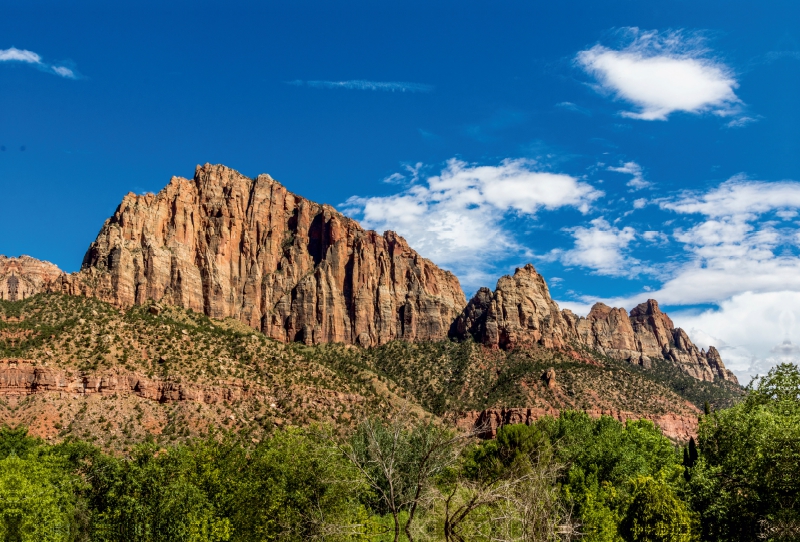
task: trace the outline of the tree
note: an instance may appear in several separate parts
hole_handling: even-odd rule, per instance
[[[362,474],[376,496],[375,507],[379,512],[391,514],[393,524],[393,535],[395,542],[400,538],[401,529],[411,541],[413,537],[412,526],[420,505],[430,501],[435,478],[456,463],[458,455],[458,444],[468,436],[455,434],[432,421],[419,423],[408,429],[402,420],[406,417],[401,415],[389,424],[377,419],[366,419],[361,422],[349,445],[342,448],[343,453]],[[401,521],[401,513],[407,514],[405,521]]]
[[[9,456],[0,461],[0,539],[15,542],[59,542],[72,540],[76,534],[74,528],[75,496],[69,474],[61,470],[54,461],[44,458],[34,457],[27,459],[20,458],[12,451]]]
[[[490,540],[545,540],[553,538],[558,526],[565,521],[567,515],[558,494],[557,479],[559,467],[553,460],[551,446],[546,436],[539,428],[520,424],[501,426],[495,439],[470,446],[465,450],[459,475],[447,485],[444,515],[444,536],[447,541],[462,542],[468,539],[484,538]],[[468,524],[471,529],[466,534],[463,527]]]
[[[701,514],[704,539],[721,541],[794,540],[800,537],[800,459],[800,371],[796,365],[781,364],[770,371],[768,375],[749,384],[746,401],[729,409],[715,412],[702,418],[698,432],[699,459],[691,471],[690,485],[693,508]]]
[[[620,525],[620,533],[627,542],[689,542],[691,538],[691,516],[685,504],[677,498],[669,486],[664,481],[655,479],[651,477],[638,477],[632,481],[632,492],[633,498]]]

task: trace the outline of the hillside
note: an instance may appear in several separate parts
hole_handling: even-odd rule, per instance
[[[348,428],[365,415],[389,417],[401,412],[415,416],[433,415],[465,425],[475,422],[477,412],[505,407],[532,407],[551,413],[567,408],[601,411],[620,417],[651,417],[680,440],[693,425],[704,400],[720,406],[731,403],[739,393],[737,387],[725,382],[700,382],[677,371],[661,374],[587,351],[580,356],[542,347],[530,347],[507,351],[486,348],[471,341],[395,342],[368,349],[343,345],[308,346],[275,341],[233,319],[217,320],[189,310],[157,304],[137,306],[124,311],[96,299],[58,294],[39,294],[21,301],[0,301],[0,409],[0,423],[30,426],[32,433],[55,441],[72,436],[94,441],[105,448],[123,450],[150,435],[162,442],[180,441],[189,436],[206,433],[212,427],[250,432],[257,440],[274,427],[322,422]],[[683,420],[681,428],[662,424],[665,413]],[[551,367],[555,374],[550,386],[541,377]]]
[[[198,165],[192,179],[174,177],[158,194],[127,194],[85,254],[80,272],[68,274],[49,263],[25,256],[0,259],[0,423],[29,425],[35,434],[54,439],[76,436],[100,442],[104,447],[122,449],[150,435],[167,442],[218,428],[247,431],[257,440],[272,427],[327,422],[343,429],[369,414],[390,417],[400,413],[437,417],[490,436],[503,423],[526,422],[570,408],[624,420],[647,417],[673,439],[686,440],[694,434],[703,404],[730,406],[742,392],[715,348],[699,349],[652,298],[628,311],[597,303],[585,318],[561,309],[552,298],[545,279],[529,264],[498,280],[495,289],[481,288],[468,303],[456,277],[418,254],[396,232],[371,232],[333,208],[296,195],[265,173],[251,179],[223,165]]]

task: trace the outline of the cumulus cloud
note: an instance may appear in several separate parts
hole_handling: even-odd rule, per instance
[[[540,211],[571,207],[587,213],[591,204],[604,193],[570,175],[540,171],[535,162],[523,159],[506,160],[496,166],[481,166],[451,159],[439,174],[415,181],[413,175],[406,187],[398,193],[381,197],[351,197],[343,206],[343,210],[360,218],[365,227],[380,231],[393,229],[406,238],[413,247],[425,256],[456,271],[463,282],[470,285],[485,283],[492,260],[525,253],[525,249],[517,243],[515,234],[504,222],[512,216],[532,217]]]
[[[734,90],[738,85],[732,70],[726,65],[710,57],[700,38],[681,32],[642,31],[637,28],[627,28],[625,33],[629,43],[625,48],[613,49],[599,44],[587,50],[579,52],[576,58],[578,65],[597,79],[597,89],[634,105],[638,110],[622,112],[623,116],[643,120],[666,120],[669,115],[678,111],[693,113],[711,112],[721,116],[730,116],[737,111],[741,103]]]
[[[411,92],[409,93],[421,92],[426,93],[434,90],[434,86],[425,84],[406,82],[384,82],[364,80],[322,81],[310,81],[296,80],[288,83],[297,86],[308,86],[313,88],[332,89],[342,89],[380,91],[399,92]]]
[[[688,192],[673,200],[665,200],[660,203],[662,208],[681,213],[696,213],[716,218],[723,217],[733,217],[750,218],[774,210],[792,211],[800,207],[800,183],[793,181],[769,182],[750,180],[742,175],[738,175],[707,192]]]
[[[29,64],[41,70],[58,75],[62,77],[74,79],[78,77],[72,69],[67,67],[44,62],[40,55],[32,51],[19,49],[12,47],[8,49],[0,50],[0,62],[19,62]]]
[[[648,187],[651,183],[645,180],[642,167],[636,162],[631,161],[625,163],[618,167],[608,167],[606,170],[631,175],[632,177],[626,184],[633,190],[639,190]]]
[[[563,265],[584,267],[594,270],[598,275],[625,276],[634,275],[641,271],[640,262],[626,254],[629,244],[636,239],[636,232],[632,227],[617,228],[612,226],[603,218],[596,218],[590,222],[590,227],[576,227],[569,230],[572,234],[574,241],[574,248],[567,250],[555,249],[548,254],[550,258],[559,260]]]
[[[633,295],[614,298],[582,297],[574,304],[584,308],[596,301],[629,309],[648,298],[655,298],[663,305],[675,307],[708,304],[714,307],[704,311],[672,311],[673,319],[701,346],[712,344],[719,348],[726,363],[744,380],[757,373],[764,374],[770,367],[794,353],[795,345],[800,344],[800,307],[800,224],[794,220],[800,210],[800,183],[791,181],[771,182],[751,180],[739,175],[705,192],[690,192],[656,202],[662,210],[673,211],[685,224],[671,231],[671,240],[682,246],[682,259],[658,266],[668,277],[655,291],[643,291]],[[663,244],[667,240],[664,232],[649,230],[641,234],[642,239]],[[694,222],[687,226],[685,220]]]
[[[712,344],[719,349],[725,363],[744,383],[757,374],[766,374],[773,365],[787,362],[800,363],[800,328],[797,324],[800,319],[800,292],[787,290],[763,293],[745,292],[720,302],[718,307],[700,312],[690,311],[678,311],[670,314],[676,324],[684,328],[699,347],[707,348]]]

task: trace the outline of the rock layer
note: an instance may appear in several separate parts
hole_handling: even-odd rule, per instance
[[[551,297],[545,281],[529,263],[523,268],[518,268],[513,276],[505,276],[498,280],[496,291],[492,292],[487,288],[481,288],[457,319],[451,334],[462,339],[471,336],[486,345],[507,349],[526,344],[540,344],[549,348],[571,345],[587,347],[612,358],[625,360],[650,368],[655,360],[666,360],[675,364],[688,374],[700,380],[711,381],[718,379],[737,382],[735,375],[726,369],[717,350],[711,346],[707,352],[696,347],[682,328],[676,328],[670,318],[662,312],[654,299],[636,306],[629,314],[623,308],[613,308],[601,303],[595,304],[587,317],[579,317],[568,310],[561,311]]]
[[[101,374],[71,374],[62,370],[43,366],[32,360],[16,359],[1,359],[0,364],[0,396],[15,397],[44,393],[56,393],[68,395],[109,394],[131,394],[142,398],[160,402],[191,401],[207,404],[228,403],[254,396],[266,396],[265,391],[244,382],[231,380],[222,382],[217,386],[207,386],[195,384],[187,385],[174,381],[147,377],[137,373],[126,371],[107,371]]]
[[[159,194],[128,194],[87,251],[80,273],[63,276],[53,288],[71,294],[94,296],[122,308],[154,300],[199,311],[216,318],[234,317],[276,339],[311,344],[335,342],[367,346],[383,344],[394,339],[435,340],[446,338],[451,324],[467,302],[456,277],[413,251],[403,238],[390,231],[382,234],[366,230],[328,205],[320,205],[296,195],[264,173],[252,180],[225,166],[199,165],[192,180],[176,177]]]
[[[522,424],[531,425],[541,418],[547,416],[557,417],[559,413],[558,409],[536,408],[501,408],[467,412],[458,417],[457,425],[462,429],[469,431],[477,431],[481,438],[494,438],[499,427],[509,424]],[[603,416],[609,416],[623,423],[630,420],[648,419],[661,429],[664,435],[675,441],[686,442],[692,437],[697,437],[698,415],[684,416],[672,413],[652,415],[609,409],[590,409],[585,412],[594,419]]]
[[[13,301],[25,299],[40,292],[47,291],[51,283],[57,281],[62,274],[61,270],[52,263],[40,260],[24,255],[18,257],[7,257],[0,254],[0,299]]]

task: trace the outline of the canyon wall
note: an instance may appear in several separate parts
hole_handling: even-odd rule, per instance
[[[25,255],[10,258],[0,254],[0,300],[18,301],[47,290],[50,284],[58,280],[63,273],[58,267],[49,262],[43,261]]]
[[[737,381],[712,346],[707,352],[698,348],[651,299],[629,312],[597,303],[585,318],[558,308],[542,276],[529,264],[498,280],[495,291],[483,288],[467,303],[456,277],[418,254],[396,233],[368,231],[328,205],[320,205],[290,192],[266,173],[252,179],[224,166],[206,164],[197,168],[193,179],[174,177],[159,194],[127,195],[88,249],[79,272],[65,275],[54,265],[27,257],[0,259],[0,299],[22,299],[44,290],[95,297],[121,308],[157,301],[198,311],[215,318],[235,318],[279,341],[315,344],[334,342],[372,347],[396,339],[423,341],[472,337],[486,346],[510,349],[523,344],[538,344],[550,348],[586,347],[607,356],[648,367],[657,359],[668,360],[696,379]]]
[[[251,179],[229,168],[207,164],[198,167],[192,180],[176,177],[159,194],[128,194],[87,251],[80,273],[64,276],[51,288],[70,294],[94,296],[122,308],[154,300],[199,311],[215,318],[234,317],[278,340],[314,344],[336,342],[366,346],[384,344],[394,339],[431,340],[446,339],[450,326],[467,302],[456,277],[413,251],[403,238],[390,231],[383,234],[364,230],[357,222],[338,213],[333,207],[318,204],[291,193],[267,174]]]
[[[451,335],[461,339],[471,336],[485,345],[507,349],[526,344],[539,344],[549,348],[565,346],[569,344],[584,346],[605,355],[651,368],[654,359],[664,359],[675,364],[686,373],[700,380],[711,381],[718,379],[737,382],[735,375],[725,367],[717,350],[711,346],[707,352],[696,347],[682,328],[676,328],[670,318],[660,310],[656,300],[650,300],[635,307],[629,314],[623,308],[613,308],[601,303],[595,304],[587,317],[579,317],[568,310],[560,310],[551,297],[545,281],[531,264],[516,270],[514,275],[501,277],[494,292],[484,287],[472,298],[454,324]]]

